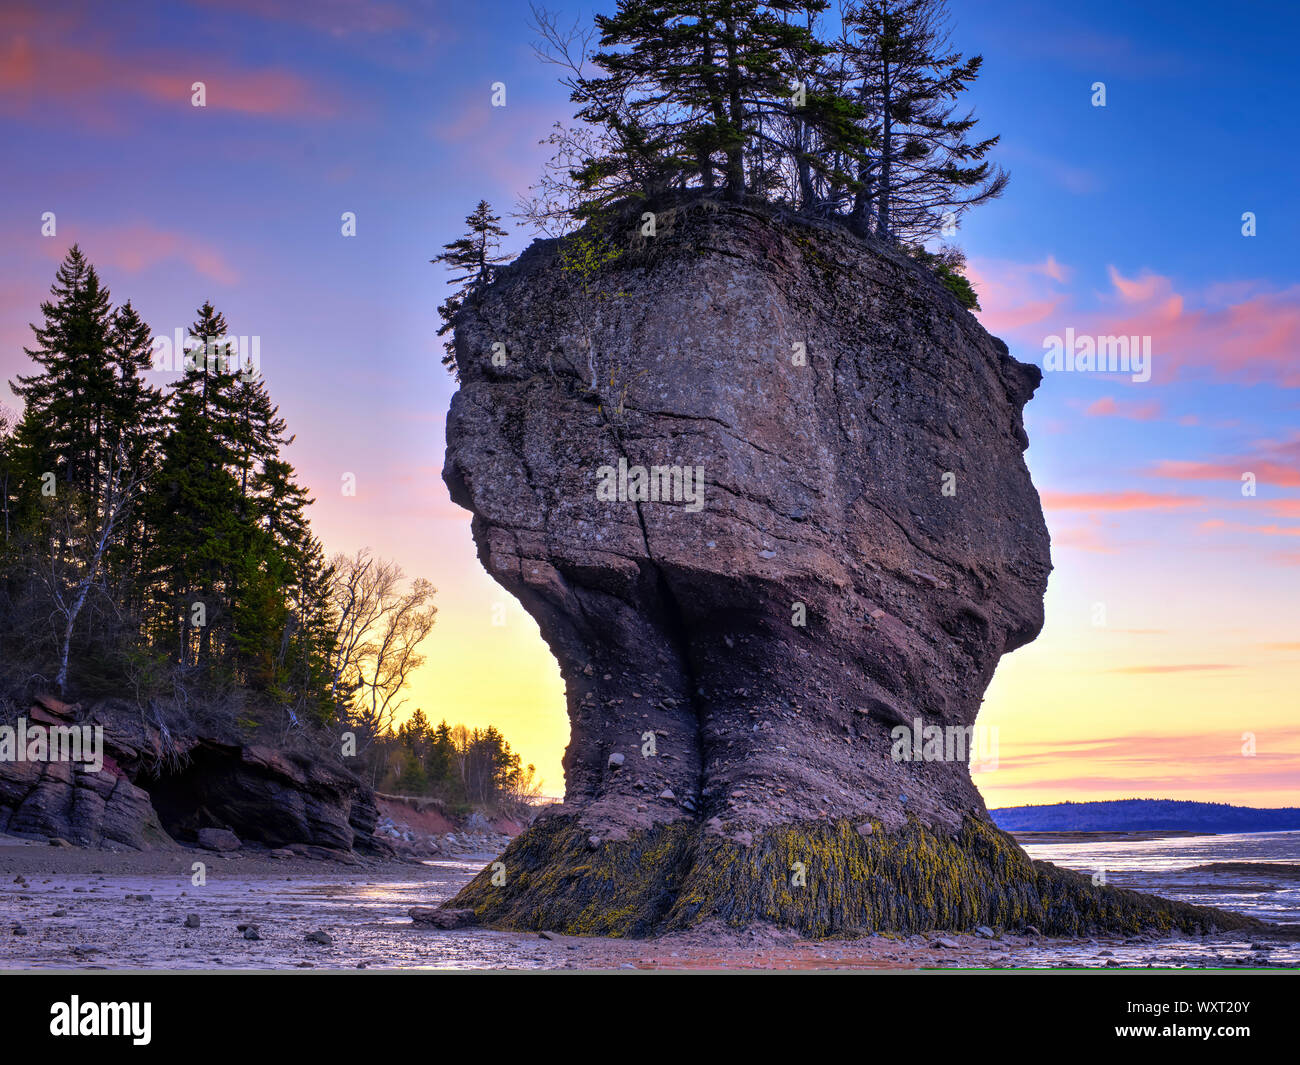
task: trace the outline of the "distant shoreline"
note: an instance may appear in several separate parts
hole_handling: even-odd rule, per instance
[[[1071,830],[1069,831],[1012,831],[1008,832],[1018,841],[1041,844],[1100,841],[1109,840],[1138,841],[1168,838],[1210,836],[1224,834],[1219,832],[1203,830]]]
[[[1094,833],[1123,835],[1142,832],[1175,835],[1208,835],[1300,831],[1300,807],[1265,808],[1186,800],[1148,799],[1075,802],[998,808],[989,811],[990,817],[999,828],[1013,834],[1029,833],[1052,834]]]

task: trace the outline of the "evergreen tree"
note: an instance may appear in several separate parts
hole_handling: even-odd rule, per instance
[[[294,559],[295,572],[289,587],[290,617],[282,635],[277,664],[287,702],[294,707],[297,714],[307,715],[317,723],[333,723],[338,717],[338,707],[330,700],[331,666],[334,655],[333,635],[335,628],[330,592],[334,572],[328,564],[320,541],[307,530]]]
[[[152,368],[152,332],[129,301],[114,313],[109,336],[109,352],[116,375],[116,386],[109,405],[103,444],[104,452],[119,457],[126,469],[145,477],[152,476],[161,453],[166,421],[165,398],[160,390],[147,384],[142,374]],[[145,555],[150,534],[141,507],[136,505],[125,515],[119,525],[120,540],[111,553],[110,567],[115,577],[117,602],[124,611],[134,614],[140,610]]]
[[[12,512],[15,484],[17,480],[16,451],[14,432],[17,419],[8,408],[0,407],[0,533],[4,537],[0,544],[0,563],[4,560],[12,544],[13,532]]]
[[[165,424],[165,398],[160,390],[148,384],[143,375],[152,368],[153,345],[151,331],[129,300],[114,312],[109,333],[108,352],[115,377],[115,385],[107,406],[102,449],[113,454],[122,449],[132,466],[149,464],[157,450]]]
[[[23,416],[17,432],[17,447],[22,454],[25,480],[21,496],[31,505],[40,497],[38,481],[45,472],[53,472],[64,489],[81,493],[85,500],[96,499],[103,459],[102,423],[114,389],[114,373],[108,350],[112,315],[109,293],[77,245],[73,246],[56,272],[50,300],[41,303],[44,325],[32,327],[37,347],[23,349],[41,370],[37,374],[19,375],[10,387],[24,402]]]
[[[1007,175],[983,159],[998,141],[998,136],[970,143],[967,138],[976,123],[972,113],[957,115],[954,101],[978,76],[983,57],[966,58],[949,49],[943,0],[865,0],[852,6],[846,14],[847,34],[842,46],[859,77],[861,102],[871,117],[874,147],[862,170],[854,213],[855,227],[864,233],[874,213],[874,234],[881,239],[920,242],[955,224],[967,209],[1000,195],[1007,185]]]
[[[979,74],[982,57],[965,58],[948,47],[944,0],[854,0],[841,9],[840,28],[833,40],[820,21],[828,7],[826,0],[620,0],[615,14],[596,16],[594,33],[561,29],[554,16],[534,8],[539,56],[561,67],[581,124],[570,130],[559,125],[548,140],[557,150],[520,213],[548,233],[563,234],[614,207],[676,189],[719,190],[735,202],[747,195],[790,204],[803,214],[845,219],[858,233],[915,246],[956,225],[965,211],[1002,193],[1008,177],[985,158],[999,138],[973,139],[974,114],[958,112],[955,102]],[[598,36],[600,50],[588,56],[591,37]],[[600,70],[594,77],[585,71],[588,60]]]
[[[477,291],[491,280],[495,267],[509,259],[499,251],[500,241],[507,233],[499,226],[500,218],[492,213],[490,204],[482,199],[465,220],[468,230],[465,235],[444,246],[444,250],[430,262],[445,264],[454,274],[447,282],[458,287],[437,309],[443,323],[437,334],[443,337],[453,329],[455,315]],[[444,341],[443,364],[458,381],[455,359],[454,338]]]
[[[115,311],[97,273],[75,246],[59,268],[31,354],[37,369],[14,383],[26,406],[21,418],[0,410],[0,665],[21,660],[25,671],[50,675],[59,689],[122,694],[128,682],[138,698],[179,689],[206,701],[211,681],[232,681],[263,696],[259,705],[283,707],[291,724],[336,722],[342,706],[333,699],[334,573],[306,515],[312,501],[283,452],[293,439],[260,377],[240,366],[228,340],[225,318],[208,303],[198,313],[183,374],[166,395],[146,383],[154,349],[149,328],[129,301]],[[411,657],[397,675],[382,678],[389,697],[403,686]],[[46,472],[56,474],[55,491],[42,493]],[[476,274],[496,260],[488,250]],[[203,682],[192,685],[195,666],[202,667]]]
[[[720,183],[727,198],[738,203],[746,194],[767,192],[764,154],[789,155],[791,145],[774,135],[774,127],[783,122],[804,134],[814,128],[849,145],[858,138],[844,118],[853,114],[851,105],[822,86],[809,86],[809,78],[828,49],[812,32],[814,17],[828,6],[825,0],[786,0],[772,4],[749,0],[621,0],[614,16],[595,16],[603,50],[592,58],[605,77],[570,79],[574,101],[583,105],[578,118],[613,129],[624,156],[595,160],[575,177],[592,185],[613,169],[638,167],[637,155],[654,157],[679,186],[697,183],[707,191]],[[651,197],[669,183],[662,178],[644,192]],[[803,156],[803,165],[812,166],[814,155]],[[803,26],[790,19],[803,15]]]
[[[189,333],[196,344],[187,355],[185,372],[169,397],[171,412],[163,459],[149,503],[148,521],[157,534],[152,546],[153,574],[157,580],[159,636],[176,649],[176,658],[182,665],[214,664],[214,631],[219,645],[230,631],[229,594],[237,577],[233,568],[248,543],[241,517],[244,502],[236,472],[240,469],[239,432],[235,400],[237,370],[228,345],[226,319],[206,302]]]

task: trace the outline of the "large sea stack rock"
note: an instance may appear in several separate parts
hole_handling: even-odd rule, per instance
[[[455,323],[460,388],[451,405],[444,477],[456,502],[470,510],[481,562],[535,616],[564,676],[571,727],[565,802],[544,815],[454,901],[494,925],[639,935],[709,919],[768,919],[812,932],[1031,924],[1056,929],[1180,920],[1168,904],[1095,888],[1084,878],[1035,864],[991,823],[962,756],[899,761],[896,728],[938,727],[966,737],[1000,657],[1038,635],[1050,563],[1047,527],[1025,463],[1022,411],[1041,374],[1010,356],[931,274],[896,251],[758,208],[702,201],[659,213],[649,238],[640,223],[532,245]]]

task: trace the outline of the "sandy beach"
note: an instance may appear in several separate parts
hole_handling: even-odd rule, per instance
[[[414,926],[407,913],[412,906],[432,906],[450,897],[493,856],[479,855],[417,864],[360,860],[356,866],[247,853],[232,857],[188,850],[130,853],[12,842],[0,848],[0,968],[104,970],[433,969],[488,970],[877,970],[930,968],[1149,967],[1297,967],[1294,941],[1272,936],[1146,937],[1063,940],[1030,935],[933,933],[812,942],[789,931],[762,926],[746,929],[704,928],[650,940],[622,940],[470,929],[443,931]],[[206,885],[192,884],[192,864],[206,863]]]

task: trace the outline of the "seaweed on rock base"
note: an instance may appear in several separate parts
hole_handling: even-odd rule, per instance
[[[472,909],[482,924],[503,929],[556,931],[568,934],[641,937],[716,921],[737,927],[757,921],[788,927],[815,938],[884,932],[961,931],[984,925],[1010,930],[1032,925],[1049,935],[1180,931],[1194,934],[1262,926],[1253,918],[1093,883],[1087,876],[1030,859],[1013,839],[986,820],[969,815],[954,836],[911,821],[903,830],[886,834],[877,823],[865,835],[852,819],[782,825],[759,832],[748,845],[705,832],[692,820],[662,824],[618,841],[597,841],[570,815],[543,819],[511,843],[496,865],[485,869],[446,906]]]

